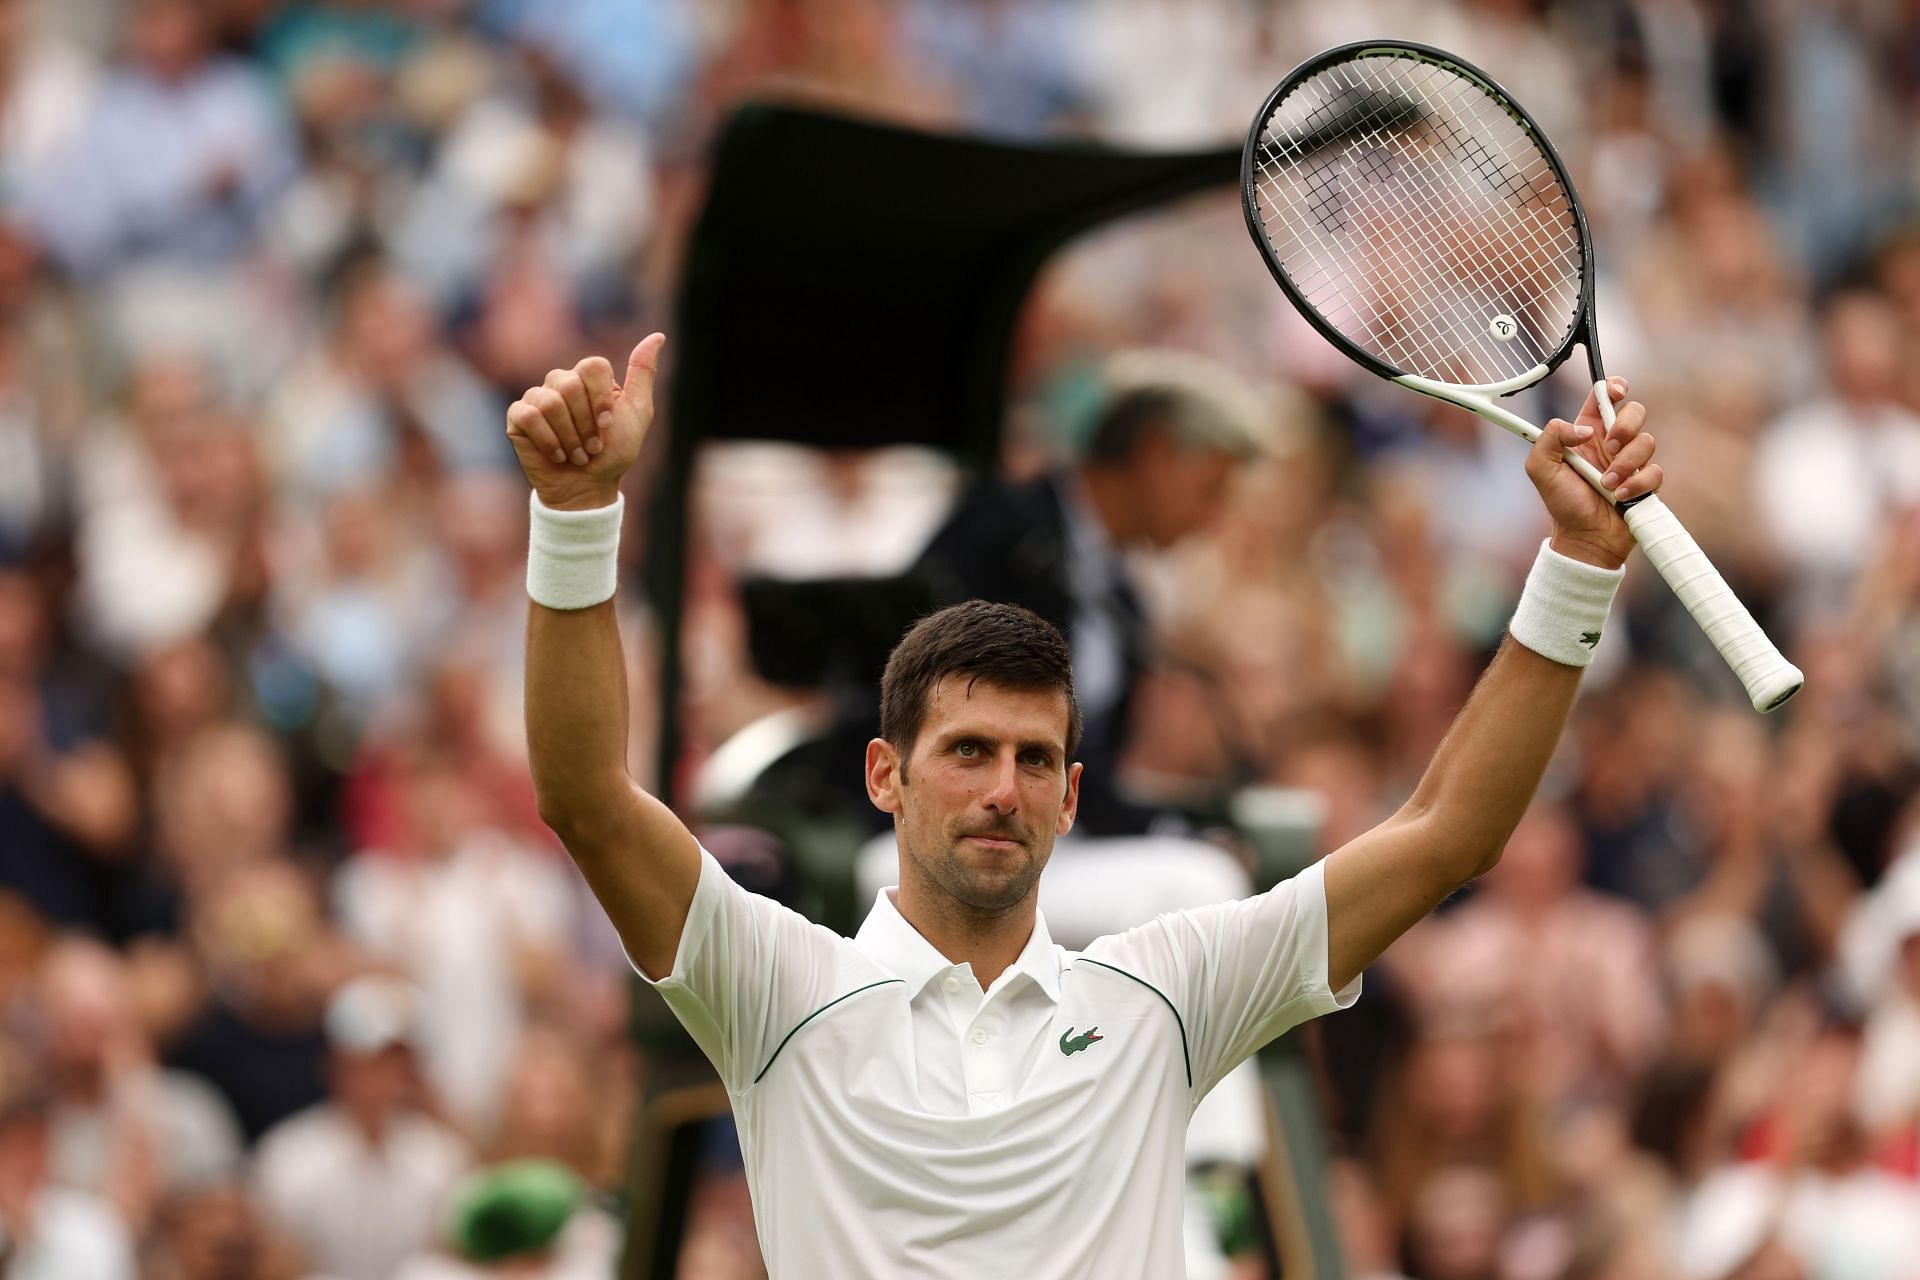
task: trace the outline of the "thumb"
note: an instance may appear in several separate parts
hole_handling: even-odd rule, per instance
[[[1542,481],[1562,464],[1564,454],[1593,439],[1594,427],[1586,423],[1573,424],[1556,417],[1548,422],[1533,445],[1527,463],[1527,470],[1537,483]]]
[[[623,402],[643,413],[651,413],[653,386],[658,367],[659,355],[666,340],[664,333],[657,332],[650,335],[635,346],[630,355],[620,394]]]

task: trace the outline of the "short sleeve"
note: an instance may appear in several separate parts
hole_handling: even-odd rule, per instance
[[[1096,940],[1085,954],[1120,967],[1162,992],[1180,1016],[1188,1042],[1196,1104],[1225,1074],[1267,1043],[1301,1022],[1351,1005],[1361,993],[1359,977],[1336,994],[1329,987],[1327,907],[1322,864],[1315,864],[1265,893],[1245,899],[1167,914],[1128,932]]]
[[[840,936],[781,905],[737,886],[711,854],[702,849],[700,876],[669,974],[655,982],[628,958],[635,972],[658,992],[712,1062],[731,1093],[744,1092],[787,1033],[827,999],[848,944]]]

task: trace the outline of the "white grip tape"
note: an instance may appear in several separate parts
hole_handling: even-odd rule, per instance
[[[1641,548],[1731,667],[1758,712],[1771,711],[1789,699],[1804,684],[1803,674],[1777,649],[1689,533],[1655,494],[1629,506],[1622,514]]]
[[[527,592],[534,602],[555,610],[576,610],[591,607],[612,598],[617,588],[618,546],[625,498],[621,496],[608,506],[578,511],[552,509],[543,504],[536,493],[530,497],[530,540],[527,575]]]

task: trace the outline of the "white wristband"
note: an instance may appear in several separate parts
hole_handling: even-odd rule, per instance
[[[530,544],[527,573],[527,592],[533,601],[551,609],[578,610],[602,603],[614,596],[617,584],[617,554],[625,498],[622,494],[609,506],[579,511],[554,510],[544,505],[536,493],[530,496]]]
[[[1544,540],[1509,625],[1509,634],[1522,645],[1555,662],[1577,668],[1588,665],[1597,646],[1611,601],[1624,575],[1624,568],[1609,570],[1561,555]]]

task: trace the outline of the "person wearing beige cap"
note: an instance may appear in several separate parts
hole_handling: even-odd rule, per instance
[[[932,584],[938,604],[980,599],[1025,606],[1061,630],[1071,647],[1076,687],[1086,720],[1082,759],[1088,765],[1081,795],[1080,830],[1094,836],[1135,835],[1151,826],[1155,813],[1126,800],[1112,783],[1131,725],[1134,689],[1147,667],[1152,642],[1147,619],[1123,556],[1135,548],[1165,549],[1206,528],[1220,510],[1237,465],[1270,449],[1272,409],[1232,372],[1198,355],[1168,350],[1142,350],[1115,355],[1104,368],[1107,397],[1077,464],[1024,483],[989,482],[963,502],[924,551],[917,570]]]
[[[261,1138],[253,1170],[253,1188],[272,1217],[300,1243],[315,1269],[341,1280],[387,1280],[397,1266],[435,1238],[451,1192],[473,1161],[465,1142],[431,1115],[414,1057],[418,996],[411,984],[394,977],[369,973],[345,983],[328,1002],[324,1025],[329,1048],[329,1099],[280,1123]]]

